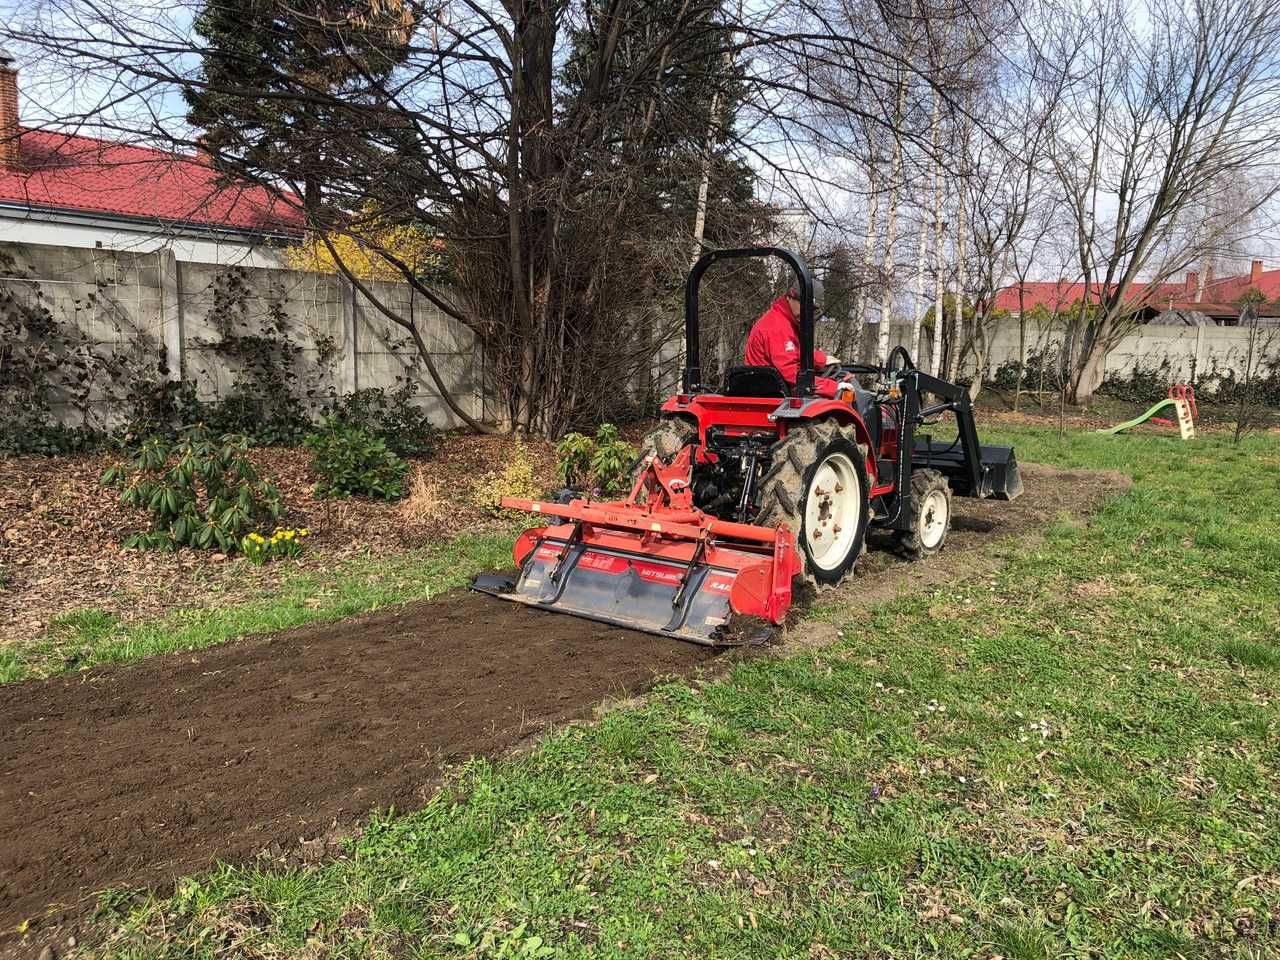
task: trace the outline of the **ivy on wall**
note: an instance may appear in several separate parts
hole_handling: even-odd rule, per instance
[[[336,397],[330,376],[338,355],[334,338],[325,335],[313,336],[315,359],[311,361],[295,336],[296,327],[277,298],[266,298],[264,315],[255,318],[249,307],[254,295],[246,269],[235,267],[219,273],[212,282],[212,304],[206,321],[218,335],[196,341],[231,370],[232,381],[227,395],[205,404],[200,416],[218,432],[244,434],[261,443],[297,443],[307,433],[320,406]]]
[[[402,456],[429,455],[437,435],[424,412],[415,405],[417,352],[393,389],[367,389],[343,396],[332,383],[339,350],[332,336],[308,330],[305,342],[298,337],[299,326],[278,297],[260,297],[252,286],[250,271],[235,266],[214,276],[206,324],[212,335],[194,342],[230,379],[225,391],[212,397],[200,387],[217,381],[207,367],[182,380],[171,377],[164,345],[134,324],[107,294],[105,281],[69,309],[52,304],[34,275],[20,267],[12,255],[0,249],[0,275],[11,279],[0,285],[0,456],[25,453],[66,454],[109,444],[132,448],[157,435],[171,437],[185,427],[201,423],[213,435],[244,435],[257,444],[299,444],[320,418],[329,417],[364,428]],[[95,342],[87,331],[90,319],[111,323],[118,335],[113,342]],[[67,419],[80,423],[75,428],[61,425]],[[393,351],[404,344],[387,344]]]
[[[149,406],[158,387],[169,380],[164,347],[155,338],[132,325],[103,294],[106,284],[99,280],[91,292],[74,302],[71,312],[53,309],[38,281],[9,253],[0,249],[0,274],[12,280],[0,286],[0,454],[69,452],[95,445],[106,432],[105,410],[122,409],[127,419],[134,419],[142,408]],[[115,343],[97,343],[86,330],[89,316],[112,323],[119,337]],[[61,425],[64,419],[79,421],[75,428]]]

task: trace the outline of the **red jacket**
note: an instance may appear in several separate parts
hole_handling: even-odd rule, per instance
[[[768,310],[755,322],[746,340],[745,363],[754,366],[771,366],[779,371],[789,388],[794,388],[799,369],[799,321],[792,314],[785,294],[774,301]],[[815,376],[815,391],[819,396],[834,398],[836,389],[836,380]],[[828,364],[827,355],[815,347],[813,352],[815,369],[820,369]]]

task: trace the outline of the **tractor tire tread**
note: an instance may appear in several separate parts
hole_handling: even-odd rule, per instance
[[[796,537],[803,564],[803,579],[812,587],[820,586],[801,542],[802,510],[806,472],[816,463],[821,452],[837,439],[847,439],[861,459],[861,451],[852,437],[831,421],[821,421],[794,428],[772,447],[772,465],[760,482],[758,503],[760,507],[754,523],[768,527],[787,526]],[[863,531],[851,550],[854,561],[862,552],[870,509],[866,504],[862,521]],[[864,498],[867,494],[865,463],[863,468]]]
[[[942,539],[934,548],[927,548],[922,541],[919,530],[920,518],[918,507],[928,495],[936,490],[943,490],[947,501],[948,531],[950,524],[952,495],[949,483],[943,474],[934,469],[925,468],[915,470],[911,477],[911,488],[912,508],[911,525],[909,529],[897,531],[894,538],[896,551],[906,560],[917,561],[939,551],[945,545],[947,532],[945,530]]]

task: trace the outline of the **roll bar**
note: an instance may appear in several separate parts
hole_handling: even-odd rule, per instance
[[[799,327],[799,369],[795,386],[795,396],[805,397],[813,395],[815,373],[813,358],[814,336],[814,311],[812,278],[807,266],[799,255],[786,248],[771,246],[710,251],[701,256],[691,269],[685,289],[685,323],[686,363],[683,374],[683,391],[688,394],[702,392],[699,352],[699,288],[703,275],[714,262],[727,259],[778,257],[789,266],[796,279],[796,286],[801,296],[801,313]]]

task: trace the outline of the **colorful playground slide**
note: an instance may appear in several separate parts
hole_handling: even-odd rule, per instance
[[[1169,396],[1154,405],[1138,417],[1109,428],[1099,429],[1097,432],[1107,435],[1115,435],[1146,422],[1153,420],[1158,423],[1173,425],[1168,421],[1157,418],[1156,414],[1172,406],[1176,412],[1177,422],[1182,440],[1193,439],[1195,435],[1194,420],[1196,409],[1194,390],[1189,384],[1177,384],[1169,388]]]

